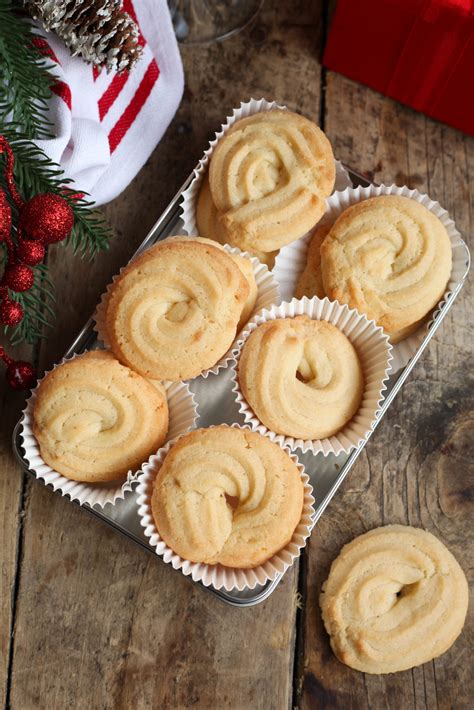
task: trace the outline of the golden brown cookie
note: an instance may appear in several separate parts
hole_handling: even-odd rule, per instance
[[[414,329],[443,296],[451,271],[452,255],[449,237],[441,221],[423,205],[409,198],[391,195],[370,198],[350,207],[343,212],[332,227],[321,246],[321,265],[325,292],[329,298],[346,304],[373,319],[389,334],[392,342],[396,343]]]
[[[242,393],[258,419],[271,431],[298,439],[311,440],[326,438],[339,432],[358,410],[362,399],[364,384],[362,370],[356,351],[346,336],[334,326],[324,321],[313,320],[305,315],[292,318],[278,319],[265,322],[252,332],[243,346],[238,366],[238,378]]]
[[[325,225],[321,225],[315,229],[309,243],[305,267],[298,280],[295,290],[294,296],[299,299],[305,296],[309,298],[316,296],[321,299],[325,297],[324,287],[321,270],[321,261],[320,248],[329,230],[329,226]]]
[[[450,551],[433,535],[423,530],[403,525],[390,525],[371,530],[345,545],[332,565],[328,579],[323,585],[320,601],[324,623],[330,638],[332,649],[340,661],[357,670],[374,674],[391,673],[408,669],[427,662],[448,650],[461,632],[466,617],[468,602],[468,585],[463,571]]]
[[[287,545],[301,518],[304,493],[303,483],[297,467],[285,450],[259,434],[245,430],[222,425],[214,428],[196,430],[180,438],[168,452],[155,481],[152,497],[152,512],[158,532],[167,545],[183,559],[238,568],[251,568],[261,564]]]
[[[70,479],[91,483],[119,480],[125,477],[130,469],[133,473],[164,443],[168,429],[168,409],[166,395],[162,386],[152,384],[117,361],[109,351],[92,351],[58,366],[43,379],[38,388],[33,413],[33,429],[43,460],[56,471]]]
[[[209,171],[209,182],[213,200],[226,233],[230,235],[232,243],[246,250],[273,251],[301,237],[318,222],[325,210],[325,200],[333,190],[335,178],[335,164],[331,146],[325,135],[315,123],[293,112],[282,110],[275,110],[259,113],[237,121],[219,141],[213,153]]]
[[[241,270],[229,254],[217,246],[195,241],[166,240],[149,249],[126,267],[110,288],[105,308],[105,324],[108,340],[116,357],[144,376],[154,379],[175,381],[194,377],[215,364],[227,351],[234,340],[241,315],[249,294],[249,285]]]
[[[213,201],[209,186],[208,173],[206,173],[203,179],[202,185],[199,194],[197,204],[196,221],[199,233],[203,236],[216,241],[221,244],[227,244],[238,247],[256,257],[270,269],[274,266],[276,256],[278,255],[278,250],[266,253],[255,249],[246,249],[237,243],[232,242],[232,234],[228,233],[222,223],[219,219],[219,215]]]
[[[242,310],[240,318],[237,329],[239,332],[253,314],[257,300],[258,294],[258,289],[253,270],[252,263],[249,258],[241,256],[237,254],[230,254],[242,272],[248,284],[249,289],[246,301]]]
[[[249,289],[247,298],[243,307],[237,330],[240,331],[250,318],[254,310],[258,295],[258,288],[254,274],[251,260],[247,257],[236,254],[229,253],[229,255],[239,267],[247,282]],[[178,236],[168,238],[166,242],[175,241],[187,242],[190,240],[207,244],[222,249],[227,252],[222,245],[208,238],[199,236]]]

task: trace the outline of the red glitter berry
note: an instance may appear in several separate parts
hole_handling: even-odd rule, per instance
[[[50,244],[61,241],[69,235],[74,223],[74,217],[72,209],[67,201],[62,197],[53,193],[43,193],[33,197],[21,207],[19,227],[32,240],[37,240],[46,244]]]
[[[3,284],[15,292],[23,292],[28,290],[32,287],[34,280],[34,276],[33,272],[29,266],[22,264],[14,264],[6,266],[3,277]]]
[[[16,390],[27,389],[31,388],[36,379],[36,372],[32,365],[25,361],[13,361],[7,366],[6,377],[9,386]]]
[[[22,240],[16,250],[16,254],[19,260],[28,265],[36,265],[43,261],[45,254],[45,247],[40,241]]]
[[[8,202],[4,191],[0,189],[0,241],[4,241],[8,239],[10,233],[12,221],[11,210],[10,206]]]
[[[24,314],[22,306],[18,303],[6,297],[0,305],[0,320],[2,324],[10,326],[14,326],[21,322]]]

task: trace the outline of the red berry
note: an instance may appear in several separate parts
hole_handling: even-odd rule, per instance
[[[36,372],[32,365],[25,361],[13,361],[8,366],[6,372],[6,378],[9,385],[14,389],[18,390],[31,388],[36,379]]]
[[[35,265],[43,261],[45,254],[45,247],[40,241],[22,240],[18,245],[16,253],[19,260],[28,265]]]
[[[23,317],[23,308],[19,303],[8,298],[5,298],[0,306],[0,320],[2,324],[12,326],[16,325],[22,321]]]
[[[3,279],[3,284],[15,292],[23,292],[28,290],[32,287],[34,280],[34,275],[32,270],[30,267],[23,264],[13,264],[5,267]]]
[[[44,193],[35,196],[25,203],[21,209],[19,227],[32,240],[38,240],[48,244],[54,243],[63,240],[69,235],[74,223],[74,217],[72,209],[67,201],[62,197],[53,193]]]
[[[10,234],[11,224],[12,223],[11,210],[10,206],[8,202],[4,191],[0,189],[0,241],[5,241]]]

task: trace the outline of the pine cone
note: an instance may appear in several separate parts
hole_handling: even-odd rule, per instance
[[[138,43],[139,31],[136,24],[129,15],[121,10],[121,0],[25,0],[25,6],[33,18],[41,21],[47,31],[54,31],[64,42],[73,56],[80,55],[86,62],[120,72],[126,69],[131,69],[141,56],[142,48]]]

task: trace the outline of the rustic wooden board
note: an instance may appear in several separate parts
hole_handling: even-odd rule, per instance
[[[455,555],[468,575],[472,565],[472,535],[469,516],[472,511],[469,484],[472,491],[472,449],[474,441],[472,382],[472,288],[469,280],[462,294],[360,458],[313,532],[307,561],[304,586],[305,600],[296,680],[301,708],[329,707],[360,708],[466,708],[470,706],[469,628],[465,630],[452,649],[434,662],[406,672],[385,676],[372,676],[353,671],[335,660],[321,621],[318,598],[322,582],[327,578],[330,564],[344,544],[360,533],[381,525],[397,523],[423,527],[441,539]],[[339,158],[357,167],[378,182],[405,184],[427,192],[449,210],[466,239],[470,241],[474,200],[473,169],[474,141],[343,77],[331,73],[327,76],[325,128]]]
[[[22,539],[24,552],[20,571],[10,698],[12,708],[64,707],[125,708],[167,707],[287,708],[292,702],[293,653],[295,632],[297,568],[290,573],[269,601],[255,609],[241,610],[230,608],[204,592],[166,566],[159,564],[64,500],[32,481],[28,483]],[[252,95],[268,95],[317,118],[319,109],[320,70],[313,47],[319,32],[320,4],[299,2],[284,11],[267,8],[255,26],[225,44],[183,51],[187,81],[184,101],[164,139],[132,185],[106,210],[117,233],[109,254],[90,264],[80,262],[58,248],[51,251],[50,264],[61,297],[57,327],[40,349],[40,366],[45,368],[58,359],[92,310],[110,277],[128,259],[199,158],[205,144],[227,112]]]
[[[19,417],[24,400],[24,394],[8,392],[4,386],[1,391],[0,410],[0,418],[2,425],[0,432],[0,545],[2,559],[0,585],[0,622],[1,626],[0,645],[0,702],[4,705],[8,689],[8,679],[12,648],[12,630],[17,591],[17,577],[19,569],[20,551],[20,539],[22,524],[22,496],[24,488],[24,477],[18,470],[11,447],[11,431]],[[15,357],[26,358],[31,357],[31,350],[28,346],[14,350]]]
[[[303,610],[297,611],[298,570],[290,572],[273,596],[259,607],[243,610],[227,607],[78,509],[32,480],[25,485],[13,466],[7,434],[0,444],[0,512],[2,516],[1,648],[0,693],[5,698],[9,663],[9,704],[16,710],[35,708],[239,708],[337,707],[468,708],[469,700],[467,631],[447,655],[421,668],[387,677],[363,675],[346,668],[333,657],[319,616],[318,597],[320,586],[341,546],[355,535],[377,525],[396,521],[426,527],[445,541],[468,571],[468,462],[472,439],[472,417],[467,385],[471,372],[470,287],[469,283],[423,359],[315,530],[301,573],[300,590],[307,596]],[[322,76],[318,62],[324,21],[322,2],[299,2],[269,3],[255,25],[226,43],[183,50],[187,82],[184,100],[163,141],[133,183],[106,210],[116,234],[109,254],[100,256],[91,264],[74,259],[59,247],[50,250],[50,264],[60,295],[57,327],[39,351],[40,368],[58,360],[93,308],[108,281],[134,250],[194,165],[206,143],[230,109],[252,96],[274,98],[317,120],[321,115],[337,156],[375,179],[426,189],[449,210],[468,237],[473,211],[474,141],[337,75]],[[22,399],[7,393],[2,400],[4,419],[14,422]]]

